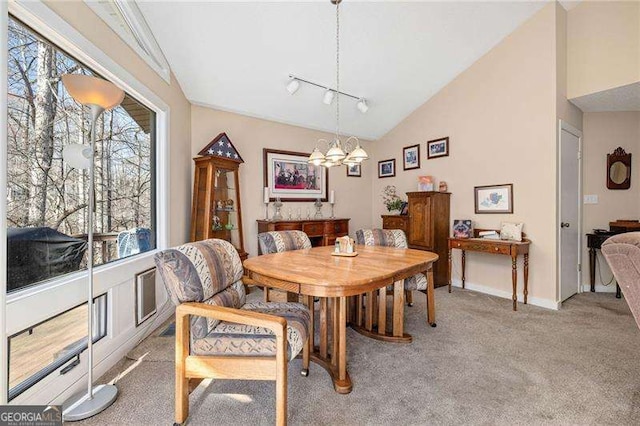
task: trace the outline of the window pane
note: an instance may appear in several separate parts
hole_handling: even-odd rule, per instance
[[[48,374],[57,369],[74,357],[87,347],[87,303],[81,305],[9,338],[9,397],[13,398]],[[106,294],[94,299],[95,320],[93,335],[94,342],[106,335]]]
[[[7,205],[8,237],[8,287],[11,291],[86,267],[89,176],[86,171],[73,169],[66,165],[62,157],[63,146],[76,143],[90,144],[90,124],[88,111],[70,97],[59,78],[65,73],[81,73],[91,75],[95,73],[18,21],[10,17],[8,39],[8,201]],[[101,264],[155,248],[154,204],[155,200],[154,173],[155,113],[127,94],[121,105],[100,115],[96,128],[95,169],[95,229],[94,264]]]

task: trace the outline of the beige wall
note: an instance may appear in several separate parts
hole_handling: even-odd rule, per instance
[[[583,232],[586,233],[598,228],[607,229],[610,221],[618,219],[640,219],[640,168],[637,157],[640,153],[640,112],[600,112],[600,113],[584,113],[583,158],[583,180],[584,194],[591,194],[598,195],[598,204],[584,204]],[[628,153],[632,153],[632,167],[631,188],[627,190],[609,190],[606,186],[606,155],[619,146],[625,149]],[[588,259],[585,239],[585,250],[583,256],[585,263],[583,281],[585,285],[589,285]],[[606,282],[611,278],[611,273],[605,261],[600,257],[600,265],[602,269],[602,277]],[[601,284],[601,280],[596,274],[596,284]]]
[[[331,139],[332,135],[322,132],[198,106],[192,106],[191,113],[192,133],[191,156],[195,157],[199,151],[221,132],[226,132],[245,162],[240,168],[241,198],[245,248],[251,256],[257,255],[257,219],[264,219],[265,215],[262,193],[264,185],[263,180],[263,148],[267,148],[300,152],[311,152],[319,138]],[[335,207],[335,217],[350,217],[350,233],[353,235],[357,229],[371,226],[371,177],[375,170],[375,165],[371,160],[363,163],[362,177],[347,177],[345,167],[329,168],[329,187],[335,191],[336,202]],[[301,211],[302,217],[306,217],[306,210],[310,210],[312,216],[316,212],[312,202],[296,203],[285,202],[282,211],[284,216],[290,208],[295,219],[298,207]],[[330,217],[330,205],[324,202],[323,211],[325,217]],[[370,153],[371,144],[363,140],[363,147]],[[273,207],[271,203],[269,215],[273,217]]]
[[[640,81],[640,1],[584,1],[568,12],[568,94],[570,99],[576,97],[585,95],[633,83]]]
[[[501,221],[522,221],[533,242],[531,250],[530,296],[544,306],[556,306],[556,248],[555,244],[556,166],[556,42],[555,37],[556,13],[555,4],[545,7],[464,72],[374,145],[376,161],[395,157],[399,166],[396,178],[374,179],[373,222],[380,226],[379,215],[385,213],[379,194],[385,185],[395,184],[400,192],[416,190],[418,175],[432,175],[448,183],[451,196],[451,219],[472,219],[478,228],[499,228]],[[511,291],[511,275],[510,260],[501,257],[474,253],[467,257],[467,282],[487,291],[507,296]],[[474,215],[474,185],[514,183],[514,215]],[[421,144],[422,168],[416,171],[402,171],[402,146]],[[450,136],[450,157],[426,160],[426,141],[444,136]],[[459,277],[459,257],[455,255],[454,276]]]
[[[570,124],[577,129],[582,129],[583,114],[580,109],[567,100],[567,81],[568,77],[567,70],[567,19],[568,21],[567,11],[558,3],[556,3],[556,99],[557,117]]]
[[[170,207],[170,226],[168,242],[170,246],[179,244],[188,240],[188,230],[190,215],[190,203],[191,181],[189,149],[190,141],[190,105],[173,75],[171,75],[171,84],[168,84],[154,71],[126,44],[82,1],[72,1],[70,2],[48,2],[47,6],[59,15],[72,26],[157,95],[170,107],[169,170],[170,188],[158,188],[158,191],[170,191],[171,196]]]

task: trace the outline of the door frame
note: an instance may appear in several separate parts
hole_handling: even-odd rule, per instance
[[[561,188],[562,170],[561,145],[562,131],[564,130],[578,138],[578,226],[579,233],[578,244],[578,284],[577,282],[578,294],[582,292],[583,239],[582,235],[583,227],[583,139],[583,132],[559,118],[558,123],[558,128],[556,150],[557,171],[556,192],[557,209],[556,210],[556,239],[557,261],[557,275],[556,298],[559,307],[562,303],[561,296],[562,259],[561,242],[561,229],[560,224],[562,220],[561,215]]]

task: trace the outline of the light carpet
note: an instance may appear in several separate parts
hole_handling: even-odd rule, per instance
[[[414,293],[415,306],[406,309],[406,331],[415,338],[412,344],[392,344],[372,340],[347,329],[348,368],[354,385],[350,395],[334,393],[328,373],[312,362],[309,377],[300,376],[301,360],[297,359],[289,364],[289,424],[320,425],[356,424],[472,424],[476,425],[553,424],[640,424],[640,335],[624,299],[617,299],[611,294],[582,293],[565,302],[560,312],[519,304],[517,313],[511,310],[511,301],[460,289],[449,294],[445,288],[436,289],[437,328],[427,327],[424,294]],[[174,391],[173,337],[161,337],[164,326],[138,346],[100,381],[116,380],[120,393],[116,403],[101,414],[78,424],[85,425],[165,425],[173,423]],[[273,424],[275,420],[275,386],[273,382],[247,381],[205,381],[191,395],[189,425]]]

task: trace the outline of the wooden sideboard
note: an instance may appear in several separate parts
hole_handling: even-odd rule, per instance
[[[313,246],[319,246],[334,245],[336,238],[344,236],[349,234],[349,218],[324,218],[322,219],[286,220],[269,221],[263,220],[257,220],[258,226],[258,233],[273,231],[298,230],[306,233],[311,241]]]
[[[402,229],[406,234],[409,247],[436,253],[440,258],[434,265],[434,273],[435,287],[440,287],[448,285],[449,266],[446,260],[448,255],[448,242],[450,222],[450,193],[431,191],[421,191],[417,192],[408,192],[408,215],[383,215],[383,229]]]

